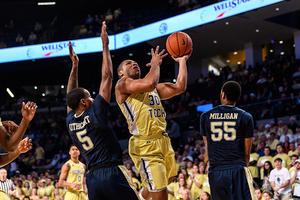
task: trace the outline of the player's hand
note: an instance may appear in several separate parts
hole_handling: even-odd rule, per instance
[[[3,121],[2,123],[4,127],[7,131],[7,132],[11,134],[15,133],[19,126],[14,122],[12,121],[7,120],[9,121]]]
[[[32,149],[32,142],[31,144],[32,140],[30,138],[29,140],[27,136],[26,138],[21,141],[18,146],[17,150],[21,153],[25,153],[30,150]]]
[[[74,51],[71,43],[69,40],[69,54],[71,59],[74,64],[78,64],[79,63],[79,59],[75,52]]]
[[[23,102],[21,111],[22,113],[23,118],[29,121],[31,121],[33,118],[35,114],[37,107],[36,103],[28,101],[26,104]]]
[[[147,67],[149,67],[153,65],[157,65],[155,64],[161,65],[162,61],[162,59],[166,57],[169,54],[167,53],[164,54],[165,50],[164,49],[159,53],[158,54],[159,50],[159,46],[157,46],[155,52],[154,51],[152,47],[151,52],[152,58],[150,62],[151,63],[146,64]]]
[[[109,44],[109,40],[108,35],[106,29],[107,26],[106,25],[105,21],[103,21],[102,26],[101,35],[100,35],[102,40],[103,46],[107,46]]]
[[[82,187],[82,185],[78,183],[73,183],[72,187],[76,189],[76,190],[80,190]]]
[[[190,53],[181,57],[178,57],[176,58],[172,56],[173,59],[177,62],[179,62],[183,60],[184,61],[188,60],[191,55],[193,51],[193,49],[191,49]]]

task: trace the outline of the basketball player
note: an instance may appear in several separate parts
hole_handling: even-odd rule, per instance
[[[108,121],[108,113],[111,94],[113,72],[112,63],[108,47],[109,41],[106,29],[106,25],[103,21],[101,36],[103,47],[102,78],[98,95],[93,99],[85,88],[78,88],[78,64],[79,60],[69,43],[70,56],[72,60],[73,64],[68,83],[66,101],[68,106],[67,110],[68,114],[66,124],[73,142],[83,155],[87,163],[88,172],[86,179],[89,200],[96,200],[100,199],[107,200],[111,199],[128,200],[138,200],[138,195],[128,171],[122,162],[122,151],[119,143]]]
[[[71,159],[64,164],[61,169],[61,173],[59,181],[59,185],[62,187],[67,187],[68,189],[65,195],[65,199],[72,200],[87,200],[84,189],[85,187],[85,183],[84,179],[86,172],[86,167],[83,163],[79,161],[79,157],[80,153],[77,147],[74,144],[70,146],[69,153]]]
[[[152,197],[153,200],[168,200],[168,190],[167,192],[168,179],[177,174],[174,152],[170,143],[170,139],[166,131],[166,114],[160,100],[168,99],[185,91],[187,83],[187,71],[186,62],[191,54],[176,58],[172,58],[179,63],[179,72],[176,84],[168,83],[164,83],[158,84],[160,73],[160,67],[163,58],[167,56],[163,49],[159,54],[159,46],[155,51],[151,49],[152,58],[151,62],[146,65],[151,67],[149,72],[144,78],[140,79],[140,69],[137,63],[132,60],[126,60],[121,63],[118,68],[118,75],[120,79],[117,83],[115,88],[116,94],[116,98],[122,112],[127,120],[129,130],[132,135],[129,142],[129,153],[136,167],[142,176],[143,182],[143,189],[140,195],[140,199],[148,199]]]
[[[28,101],[26,104],[23,101],[21,112],[23,117],[19,126],[14,123],[15,122],[9,121],[5,121],[1,122],[1,117],[0,120],[0,144],[5,151],[9,152],[13,152],[18,146],[30,122],[34,116],[37,108],[36,104],[33,102]]]
[[[251,115],[243,110],[235,107],[236,101],[240,98],[241,92],[241,87],[236,81],[227,81],[222,87],[220,96],[222,105],[216,107],[202,114],[200,118],[200,132],[207,148],[210,165],[208,177],[211,190],[212,199],[217,200],[229,200],[240,199],[247,200],[256,199],[252,182],[252,178],[249,170],[247,167],[249,163],[253,132],[253,119]]]

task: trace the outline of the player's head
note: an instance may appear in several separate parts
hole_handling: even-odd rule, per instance
[[[84,110],[86,110],[90,108],[94,100],[91,96],[89,92],[85,89],[81,87],[73,89],[67,94],[66,98],[66,102],[68,107],[75,111],[80,108]]]
[[[77,147],[73,144],[71,144],[69,150],[69,156],[70,154],[71,158],[76,159],[78,159],[80,154],[80,152]]]
[[[238,101],[241,95],[241,89],[240,84],[234,81],[227,81],[222,87],[220,97],[221,95],[221,102],[222,104],[226,104],[226,102],[233,103],[234,105],[236,101]]]
[[[135,61],[131,60],[125,60],[118,66],[117,71],[119,78],[126,77],[128,77],[134,79],[139,79],[141,74],[140,75],[140,70],[139,66]]]

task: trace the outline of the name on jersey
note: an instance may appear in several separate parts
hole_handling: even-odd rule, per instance
[[[82,170],[72,170],[72,175],[84,174],[84,171]]]
[[[238,113],[210,113],[210,115],[209,119],[237,119],[238,117]]]
[[[150,118],[157,117],[164,117],[165,119],[166,115],[165,110],[163,108],[159,108],[157,109],[150,109],[148,110],[150,114]]]
[[[69,124],[69,127],[70,131],[80,130],[84,128],[86,125],[87,124],[89,124],[90,123],[89,116],[85,116],[83,120],[83,122],[77,123],[73,123]]]

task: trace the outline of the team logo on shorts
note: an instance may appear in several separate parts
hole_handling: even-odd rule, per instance
[[[126,33],[123,37],[122,41],[124,45],[128,44],[130,40],[130,36],[127,34]]]
[[[166,33],[166,32],[168,28],[167,24],[165,23],[161,23],[163,24],[160,24],[159,28],[159,32],[162,34]]]

